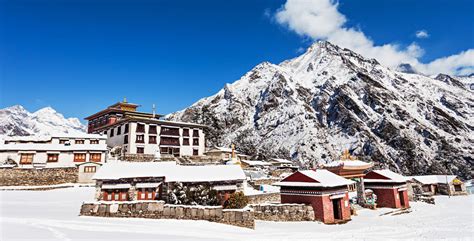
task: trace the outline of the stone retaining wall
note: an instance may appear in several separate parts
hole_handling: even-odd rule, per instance
[[[315,214],[312,206],[308,205],[300,204],[260,204],[258,205],[249,205],[254,211],[254,215],[256,220],[275,221],[315,221]]]
[[[254,229],[255,225],[255,220],[276,221],[314,221],[315,219],[313,208],[311,206],[302,204],[279,204],[249,205],[250,209],[224,209],[219,206],[197,206],[175,205],[167,204],[163,201],[146,201],[132,202],[101,202],[83,203],[79,215],[86,216],[115,217],[138,218],[165,219],[203,220]]]
[[[76,183],[78,178],[78,172],[76,167],[69,168],[53,168],[35,169],[13,168],[0,168],[0,186],[30,186],[47,185],[51,185],[67,183]]]
[[[248,195],[247,196],[249,200],[249,204],[254,204],[273,203],[280,203],[281,201],[281,197],[280,193],[262,193],[264,194]]]
[[[140,202],[104,202],[84,203],[81,208],[80,215],[87,216],[116,217],[142,218],[161,219],[175,219],[198,220],[203,220],[221,223],[248,228],[254,228],[254,218],[252,210],[223,210],[223,208],[219,206],[214,207],[206,206],[196,206],[174,205],[167,204],[163,201],[142,201]]]

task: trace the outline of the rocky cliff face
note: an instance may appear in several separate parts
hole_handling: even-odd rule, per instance
[[[81,133],[85,132],[85,126],[81,124],[77,118],[67,118],[50,107],[43,108],[33,113],[31,113],[19,105],[16,105],[11,107],[0,109],[0,136],[18,136],[41,135],[45,135],[69,133]]]
[[[368,59],[347,49],[343,49],[328,42],[319,42],[312,45],[303,55],[279,64],[263,63],[258,65],[239,80],[226,86],[215,95],[202,99],[187,109],[168,115],[167,119],[196,122],[210,126],[209,145],[228,145],[233,142],[243,151],[256,156],[290,158],[300,165],[309,166],[337,159],[345,148],[362,159],[375,162],[379,165],[407,174],[441,173],[450,172],[469,178],[474,158],[474,103],[473,92],[468,88],[471,78],[461,80],[447,75],[441,75],[435,78],[395,71],[380,65],[375,59]]]

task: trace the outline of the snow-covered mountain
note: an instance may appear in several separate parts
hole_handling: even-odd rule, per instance
[[[84,133],[86,129],[84,125],[76,118],[67,118],[50,107],[43,108],[33,113],[31,113],[21,106],[19,104],[14,106],[8,107],[0,110],[0,136],[16,136],[14,135],[23,136],[36,135],[38,136],[56,134],[62,134],[69,133],[73,134],[78,133]]]
[[[168,115],[168,119],[196,122],[209,125],[209,145],[228,145],[233,142],[244,152],[260,156],[290,158],[301,165],[308,166],[337,159],[345,148],[361,158],[407,174],[442,173],[446,171],[469,177],[474,159],[474,103],[473,92],[467,88],[469,80],[443,75],[433,78],[413,73],[399,72],[380,65],[376,59],[368,59],[347,49],[343,49],[328,42],[317,42],[300,56],[277,65],[266,62],[259,64],[237,81],[226,85],[217,94],[200,100],[187,109]]]

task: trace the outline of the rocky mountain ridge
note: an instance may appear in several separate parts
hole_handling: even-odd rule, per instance
[[[21,105],[17,105],[9,107],[0,110],[0,136],[27,136],[34,135],[38,136],[56,134],[64,134],[85,133],[86,127],[76,118],[66,118],[51,107],[46,107],[32,113],[27,110]]]
[[[217,94],[200,100],[187,109],[168,115],[167,119],[194,122],[209,125],[209,145],[227,145],[234,143],[243,151],[256,157],[274,157],[289,158],[303,166],[310,167],[339,158],[344,149],[350,149],[352,153],[364,159],[406,174],[443,173],[455,173],[469,179],[474,159],[474,98],[469,86],[474,82],[472,77],[460,78],[444,75],[433,78],[414,73],[399,72],[380,65],[377,60],[366,58],[350,50],[341,48],[328,42],[319,42],[314,44],[301,56],[283,62],[278,65],[266,62],[259,64],[234,83],[225,85]]]

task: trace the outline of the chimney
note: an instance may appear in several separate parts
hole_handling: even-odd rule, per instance
[[[152,106],[153,119],[154,117],[155,119],[156,112],[155,114],[155,110],[156,108],[154,103]]]

